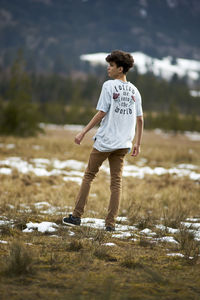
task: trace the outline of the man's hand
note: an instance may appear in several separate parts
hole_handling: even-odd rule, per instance
[[[140,145],[135,144],[133,147],[133,151],[131,155],[131,156],[136,157],[140,152]]]
[[[106,112],[102,111],[98,111],[96,114],[83,130],[78,134],[76,135],[75,140],[74,140],[76,144],[80,145],[82,140],[87,132],[90,130],[101,121],[106,114]]]
[[[84,132],[80,132],[80,133],[76,135],[74,142],[79,145],[81,144],[81,142],[83,139],[85,135],[85,133]]]

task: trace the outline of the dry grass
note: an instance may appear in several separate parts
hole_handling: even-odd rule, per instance
[[[127,225],[136,225],[139,231],[146,228],[152,229],[160,237],[168,235],[173,235],[180,244],[152,243],[144,236],[140,235],[137,242],[130,238],[122,239],[114,238],[104,231],[86,227],[69,228],[61,225],[61,218],[74,207],[75,196],[79,187],[77,183],[63,181],[62,176],[38,177],[32,173],[23,174],[16,170],[9,176],[0,174],[0,216],[6,220],[13,220],[12,224],[0,224],[0,239],[8,243],[0,243],[0,299],[81,299],[114,299],[118,300],[131,299],[163,299],[168,300],[199,299],[200,292],[199,265],[199,244],[191,233],[180,225],[189,217],[200,217],[200,194],[199,183],[188,179],[175,177],[171,175],[153,176],[148,175],[143,179],[128,177],[123,179],[123,190],[119,215],[128,217]],[[9,149],[0,147],[0,160],[13,156],[18,157],[30,162],[32,158],[56,158],[60,160],[74,159],[86,163],[92,143],[92,134],[88,135],[80,148],[73,143],[75,133],[59,130],[61,131],[48,131],[46,135],[42,135],[36,138],[23,139],[11,137],[0,137],[0,143],[7,144],[15,144],[15,148]],[[174,167],[181,163],[191,163],[198,166],[200,172],[200,146],[198,142],[190,142],[183,136],[171,136],[165,138],[152,132],[145,132],[140,156],[136,160],[127,155],[127,162],[136,164],[141,158],[145,158],[148,166]],[[89,217],[102,218],[106,216],[109,199],[109,177],[101,170],[92,186],[90,196],[84,216]],[[22,232],[28,222],[41,222],[48,221],[57,223],[59,227],[54,237],[49,233],[43,233],[36,231],[29,233]],[[175,235],[154,229],[156,225],[161,223],[166,226],[180,229],[179,234]],[[59,209],[56,213],[52,212],[45,213],[48,207],[41,209],[35,207],[35,203],[44,201]],[[167,257],[167,252],[180,252],[185,255],[185,259],[177,257]],[[116,246],[104,246],[108,242],[114,242]],[[32,147],[38,144],[41,148],[37,150]],[[76,235],[69,235],[72,230]]]

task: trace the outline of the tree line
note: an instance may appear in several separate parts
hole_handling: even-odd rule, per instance
[[[26,64],[20,52],[9,73],[0,71],[0,133],[25,136],[33,135],[40,131],[39,122],[61,124],[86,124],[94,114],[96,105],[101,89],[102,83],[107,80],[105,68],[101,67],[91,70],[87,73],[82,73],[81,77],[69,76],[65,76],[56,73],[48,74],[41,74],[31,73],[26,71]],[[196,131],[200,131],[200,120],[198,116],[200,112],[200,99],[195,99],[190,95],[188,87],[184,79],[181,80],[175,75],[170,82],[155,77],[151,72],[144,75],[139,74],[136,69],[128,74],[128,80],[135,84],[141,92],[143,103],[143,108],[145,115],[145,129],[161,128],[165,130],[182,131],[187,130]]]

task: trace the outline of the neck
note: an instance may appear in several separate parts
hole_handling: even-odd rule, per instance
[[[117,75],[115,79],[121,80],[122,81],[127,82],[127,79],[125,74],[119,74],[118,77]]]

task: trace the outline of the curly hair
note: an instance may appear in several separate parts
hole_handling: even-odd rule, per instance
[[[119,67],[123,67],[123,73],[126,74],[129,70],[129,69],[133,67],[134,63],[134,60],[131,54],[120,50],[114,50],[106,57],[106,61],[109,62],[115,62],[118,68]]]

